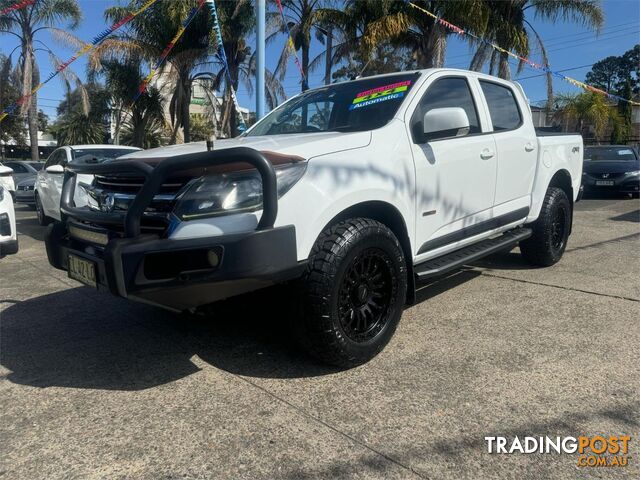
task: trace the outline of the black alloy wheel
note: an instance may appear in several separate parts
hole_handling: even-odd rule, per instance
[[[555,209],[551,226],[551,246],[555,251],[559,251],[563,250],[566,239],[567,218],[568,216],[564,208],[564,205],[558,205]]]
[[[364,251],[353,260],[345,272],[339,291],[338,306],[341,326],[346,336],[355,342],[365,342],[376,336],[383,329],[389,318],[389,310],[392,291],[392,285],[390,259],[382,250],[372,248]]]

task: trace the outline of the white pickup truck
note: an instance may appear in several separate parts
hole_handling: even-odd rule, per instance
[[[281,282],[296,282],[301,314],[293,326],[304,347],[320,360],[347,368],[367,361],[383,349],[395,331],[405,305],[413,303],[416,283],[439,276],[496,251],[517,247],[532,265],[549,266],[559,261],[566,247],[582,175],[582,140],[579,135],[536,135],[527,99],[519,85],[482,74],[452,69],[429,69],[366,78],[310,90],[283,103],[237,139],[218,141],[210,152],[204,142],[137,152],[100,165],[67,165],[61,201],[62,220],[49,227],[46,242],[50,263],[83,283],[108,290],[117,295],[179,311],[192,310],[215,301]],[[74,205],[75,188],[85,188],[89,205]],[[96,175],[91,185],[76,185],[75,176],[83,174]]]

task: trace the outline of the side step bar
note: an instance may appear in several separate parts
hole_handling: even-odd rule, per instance
[[[518,228],[507,232],[497,237],[481,241],[463,248],[436,258],[425,261],[414,266],[414,270],[418,280],[423,281],[443,274],[461,267],[464,265],[475,261],[486,256],[506,249],[515,247],[519,242],[528,238],[533,234],[531,228]]]

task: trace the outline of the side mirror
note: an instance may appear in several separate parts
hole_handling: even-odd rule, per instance
[[[0,176],[11,176],[13,173],[13,169],[9,167],[0,165]]]
[[[425,113],[423,120],[423,131],[424,141],[427,141],[442,138],[455,137],[467,135],[470,129],[470,122],[464,109],[457,107],[449,107],[447,108],[441,108],[433,109]]]
[[[48,173],[55,174],[63,174],[64,172],[64,167],[60,165],[56,164],[57,165],[52,165],[46,168],[46,172]]]

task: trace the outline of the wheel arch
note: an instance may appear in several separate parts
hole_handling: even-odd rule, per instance
[[[567,169],[561,169],[556,171],[550,181],[548,187],[557,187],[563,190],[567,196],[571,204],[573,204],[573,189],[571,175]]]
[[[569,201],[570,205],[570,215],[569,234],[573,233],[572,232],[573,218],[574,202],[573,187],[572,182],[571,175],[569,171],[565,169],[560,169],[556,171],[551,179],[547,188],[554,187],[559,188],[564,191]]]
[[[366,201],[355,204],[347,208],[336,215],[324,226],[323,231],[330,226],[350,218],[363,217],[378,221],[388,227],[398,239],[402,247],[407,268],[407,303],[411,304],[415,302],[415,281],[413,267],[413,257],[410,238],[405,220],[400,211],[394,206],[387,202],[373,200],[375,201]]]

